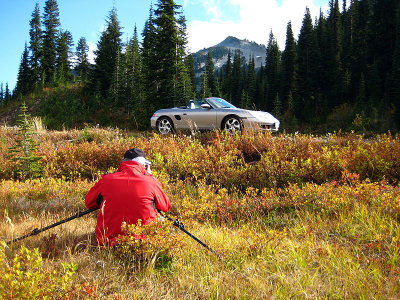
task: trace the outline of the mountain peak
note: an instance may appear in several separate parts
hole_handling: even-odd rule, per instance
[[[220,46],[227,47],[236,47],[234,46],[240,47],[241,41],[241,40],[237,38],[232,36],[228,36],[227,38],[215,46],[216,47]]]
[[[246,39],[242,40],[232,36],[228,36],[227,38],[215,46],[213,47],[220,47],[235,48],[239,49],[246,48],[250,48],[257,52],[265,49],[265,46],[263,45],[258,44],[255,42],[250,41]]]
[[[212,55],[215,69],[217,70],[223,66],[226,63],[229,51],[233,54],[235,50],[240,50],[241,54],[244,58],[247,64],[251,57],[255,57],[255,63],[256,67],[260,67],[265,60],[266,53],[266,49],[265,45],[261,45],[254,42],[249,41],[246,39],[242,40],[233,36],[229,36],[217,45],[205,48],[193,54],[194,63],[195,71],[196,76],[200,76],[204,70],[205,65],[207,58],[208,53],[211,48]]]

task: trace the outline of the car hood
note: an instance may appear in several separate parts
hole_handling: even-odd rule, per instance
[[[280,122],[274,116],[267,112],[259,111],[246,110],[246,112],[252,116],[252,117],[256,118],[260,121],[267,123],[275,123],[279,124]]]

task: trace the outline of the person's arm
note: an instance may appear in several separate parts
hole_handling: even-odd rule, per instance
[[[93,186],[87,194],[85,198],[85,204],[88,209],[99,208],[103,199],[100,188],[101,188],[101,180],[100,180]]]
[[[155,186],[155,196],[154,198],[155,202],[155,208],[161,211],[166,212],[171,208],[171,205],[169,197],[163,191],[161,183],[154,177],[156,183]]]

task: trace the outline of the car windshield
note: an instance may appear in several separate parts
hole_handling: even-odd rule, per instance
[[[218,108],[236,108],[235,106],[225,100],[221,98],[211,97],[213,98],[208,98],[206,99],[213,107]]]

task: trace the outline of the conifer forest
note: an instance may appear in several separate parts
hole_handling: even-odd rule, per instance
[[[304,17],[299,35],[295,37],[288,19],[285,45],[279,45],[272,31],[265,38],[267,48],[265,62],[260,66],[255,66],[254,57],[246,61],[239,50],[230,52],[226,63],[220,68],[214,68],[211,50],[201,78],[196,78],[192,56],[187,49],[186,22],[183,9],[172,0],[160,0],[150,7],[147,20],[140,33],[135,27],[133,36],[124,42],[122,28],[115,7],[108,14],[105,26],[98,41],[93,63],[88,62],[89,49],[85,37],[80,37],[76,43],[68,30],[61,29],[60,16],[57,0],[47,0],[43,9],[36,3],[29,21],[29,39],[23,48],[16,87],[12,92],[6,83],[1,83],[0,98],[2,108],[21,99],[37,99],[35,106],[49,128],[72,127],[84,123],[121,126],[130,129],[149,129],[149,118],[156,109],[182,105],[190,99],[212,96],[219,96],[240,107],[269,111],[281,120],[281,128],[290,131],[316,132],[323,133],[341,130],[346,131],[376,132],[397,131],[400,127],[400,14],[399,2],[395,0],[360,0],[346,1],[330,0],[328,12],[323,12],[313,21],[308,8],[304,8]]]

